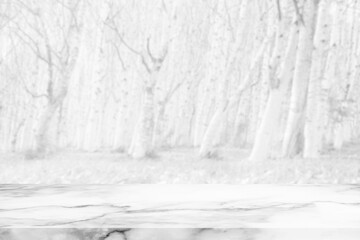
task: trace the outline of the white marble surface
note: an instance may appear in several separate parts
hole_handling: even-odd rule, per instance
[[[275,185],[95,185],[72,186],[54,185],[47,186],[33,185],[0,185],[0,228],[9,230],[0,235],[0,239],[54,239],[49,236],[57,236],[57,239],[100,239],[91,237],[87,238],[69,235],[67,228],[103,228],[128,229],[126,239],[232,239],[250,239],[323,239],[360,240],[360,185],[291,185],[287,186]],[[105,239],[124,239],[123,233],[115,233]],[[30,238],[20,238],[15,236],[32,236],[27,231],[37,236]],[[205,234],[218,237],[200,237]],[[190,234],[188,237],[175,237]],[[143,236],[156,234],[149,238]],[[141,237],[132,237],[136,233]]]
[[[323,185],[316,186],[296,185],[283,186],[275,185],[111,185],[91,185],[75,186],[53,185],[48,186],[30,185],[0,185],[0,226],[5,227],[138,227],[191,227],[200,228],[204,227],[249,228],[356,228],[360,227],[360,186],[350,185],[327,186]]]

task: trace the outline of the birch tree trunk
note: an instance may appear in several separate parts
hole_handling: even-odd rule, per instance
[[[225,105],[226,97],[225,93],[226,89],[225,83],[229,80],[231,63],[236,55],[235,52],[236,47],[231,49],[228,56],[224,56],[224,51],[227,46],[225,45],[236,45],[236,43],[228,42],[228,38],[229,32],[224,30],[225,28],[223,23],[218,15],[215,15],[212,20],[212,28],[210,33],[210,37],[212,40],[212,47],[209,58],[210,58],[209,66],[210,70],[208,76],[211,80],[210,83],[214,94],[215,112],[208,123],[201,140],[200,151],[200,157],[209,157],[217,140],[220,127],[219,124],[221,124],[224,116],[223,111]],[[219,12],[224,12],[224,7],[225,3],[221,0],[217,0],[214,8]]]
[[[254,70],[257,66],[262,58],[265,49],[267,45],[267,40],[264,41],[258,50],[248,71],[242,84],[237,88],[236,93],[233,97],[229,99],[225,102],[218,108],[213,116],[205,133],[200,150],[200,156],[205,157],[209,157],[209,153],[211,155],[212,151],[212,147],[213,137],[218,127],[228,110],[233,107],[235,103],[240,100],[245,90],[247,90],[253,85],[251,82],[251,75]],[[229,69],[226,70],[229,71]]]
[[[154,86],[147,86],[143,92],[144,92],[143,102],[142,107],[142,111],[138,125],[136,128],[134,138],[132,144],[130,148],[130,154],[132,157],[137,159],[142,158],[149,156],[153,153],[153,144],[154,122]]]
[[[45,153],[52,150],[52,146],[51,140],[49,134],[51,123],[57,111],[63,103],[64,100],[67,94],[68,88],[68,82],[71,77],[71,74],[75,66],[78,55],[78,46],[74,49],[71,57],[72,59],[69,65],[64,66],[64,72],[61,81],[60,79],[62,85],[60,90],[57,96],[50,98],[47,105],[45,110],[40,119],[39,127],[36,138],[36,152],[40,154]]]
[[[264,115],[261,122],[249,159],[251,161],[261,161],[265,160],[270,156],[272,148],[274,145],[275,136],[279,133],[279,128],[281,113],[281,106],[292,78],[293,74],[293,70],[297,47],[299,34],[298,27],[298,23],[295,23],[292,27],[290,35],[288,39],[287,48],[283,59],[280,57],[282,45],[285,29],[284,17],[279,24],[279,28],[276,41],[278,45],[275,49],[277,49],[274,54],[271,66],[270,77],[270,94],[265,109]],[[279,72],[278,70],[277,63],[281,60],[282,64]]]
[[[61,52],[60,61],[61,72],[58,81],[58,83],[54,81],[53,72],[52,52],[49,41],[46,36],[50,36],[45,32],[45,35],[48,58],[48,69],[49,73],[48,92],[47,99],[48,101],[40,120],[39,128],[36,135],[36,145],[35,154],[38,155],[46,154],[47,152],[52,151],[53,146],[51,142],[50,133],[51,124],[56,112],[63,103],[68,91],[69,81],[71,77],[79,55],[79,49],[81,44],[80,39],[80,27],[77,22],[81,19],[84,9],[78,9],[82,5],[80,4],[68,10],[77,17],[79,17],[76,22],[73,18],[70,22],[67,31],[67,35],[64,41],[64,45],[66,45]]]
[[[300,25],[299,46],[295,66],[294,80],[293,80],[291,96],[289,113],[286,126],[282,150],[283,157],[293,157],[301,152],[303,148],[303,135],[305,116],[307,94],[312,60],[313,42],[318,3],[318,0],[303,0],[303,15],[302,17],[303,21]]]
[[[334,136],[333,143],[334,149],[339,150],[343,147],[344,141],[344,127],[342,122],[336,122],[334,125]]]
[[[56,112],[59,108],[63,101],[66,95],[67,90],[66,86],[62,91],[56,98],[49,100],[49,101],[40,119],[39,128],[36,137],[36,154],[44,154],[49,152],[52,151],[53,145],[52,147],[52,142],[50,134],[51,123],[54,117]]]
[[[339,19],[341,19],[341,16],[337,2],[333,1],[331,3],[332,13],[332,17],[333,21],[331,26],[330,47],[327,52],[327,57],[326,66],[324,72],[324,76],[321,87],[321,102],[323,103],[323,107],[322,112],[326,113],[323,117],[325,130],[325,134],[324,145],[332,145],[334,141],[334,129],[337,116],[334,116],[333,111],[332,101],[329,101],[334,98],[332,91],[333,86],[338,78],[337,73],[338,60],[340,57],[339,50],[340,36],[340,32]]]
[[[156,84],[158,79],[158,75],[162,67],[164,61],[167,55],[168,48],[168,44],[165,45],[159,58],[157,58],[152,55],[150,48],[150,40],[148,37],[147,53],[138,54],[140,57],[145,68],[146,68],[148,75],[148,79],[144,80],[142,113],[137,127],[135,131],[129,151],[131,157],[138,159],[152,156],[154,151],[153,146],[154,124],[154,92]]]
[[[325,118],[323,117],[326,113],[324,110],[326,109],[325,104],[321,95],[321,91],[324,79],[324,72],[326,64],[329,45],[329,27],[328,4],[326,1],[322,1],[319,5],[319,13],[317,22],[316,33],[314,39],[315,49],[313,55],[311,74],[310,79],[308,96],[307,101],[306,118],[304,134],[305,137],[304,142],[304,157],[309,158],[314,158],[319,157],[323,147],[324,123]]]

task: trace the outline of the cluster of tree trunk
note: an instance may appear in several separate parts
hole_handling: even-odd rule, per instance
[[[308,158],[318,157],[330,147],[341,149],[343,144],[360,136],[359,91],[360,18],[358,1],[305,0],[241,1],[218,0],[200,1],[154,0],[90,2],[83,0],[52,0],[44,4],[33,1],[14,0],[3,2],[0,6],[0,99],[0,151],[24,151],[31,148],[37,156],[59,148],[91,151],[117,149],[135,158],[151,157],[159,148],[186,147],[197,147],[201,157],[216,157],[219,147],[251,148],[250,161],[260,161],[273,157],[291,158],[299,155]]]

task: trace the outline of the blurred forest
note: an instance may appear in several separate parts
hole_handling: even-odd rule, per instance
[[[186,148],[196,149],[201,157],[213,157],[220,148],[252,149],[248,159],[260,161],[271,158],[292,158],[296,156],[316,158],[332,149],[342,150],[344,144],[356,141],[360,134],[360,1],[354,0],[124,0],[103,0],[99,1],[81,0],[0,0],[0,152],[22,152],[31,151],[35,154],[66,150],[85,151],[103,151],[114,150],[127,153],[135,159],[150,156],[161,149]]]

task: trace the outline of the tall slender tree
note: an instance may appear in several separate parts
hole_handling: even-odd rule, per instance
[[[299,5],[295,4],[302,9],[301,17],[298,51],[295,64],[295,70],[291,94],[290,106],[282,148],[282,155],[285,157],[293,157],[302,152],[304,141],[304,127],[305,121],[306,103],[311,67],[312,62],[313,44],[317,11],[319,0],[302,0]]]
[[[287,16],[283,15],[281,9],[281,5],[278,5],[278,27],[276,35],[276,46],[275,46],[271,62],[269,74],[270,74],[269,79],[270,92],[260,126],[257,132],[255,140],[249,159],[252,161],[261,161],[265,160],[270,156],[271,152],[275,146],[276,141],[275,136],[280,133],[279,129],[280,129],[281,106],[286,96],[286,92],[291,82],[293,74],[294,62],[295,59],[299,35],[299,31],[298,27],[299,23],[297,19],[292,23],[290,25],[287,21]],[[287,28],[291,28],[290,34],[287,41],[285,39]],[[284,45],[288,45],[284,54],[282,50]],[[276,4],[281,4],[278,0]]]
[[[331,23],[329,17],[329,4],[327,0],[322,0],[319,5],[319,13],[317,18],[316,31],[314,41],[315,48],[313,53],[309,87],[307,102],[306,116],[304,137],[305,135],[304,144],[304,157],[309,157],[314,158],[319,156],[323,148],[324,125],[325,121],[324,117],[326,114],[325,109],[326,109],[324,100],[321,96],[322,85],[324,85],[324,72],[327,60],[330,38],[330,29]]]

